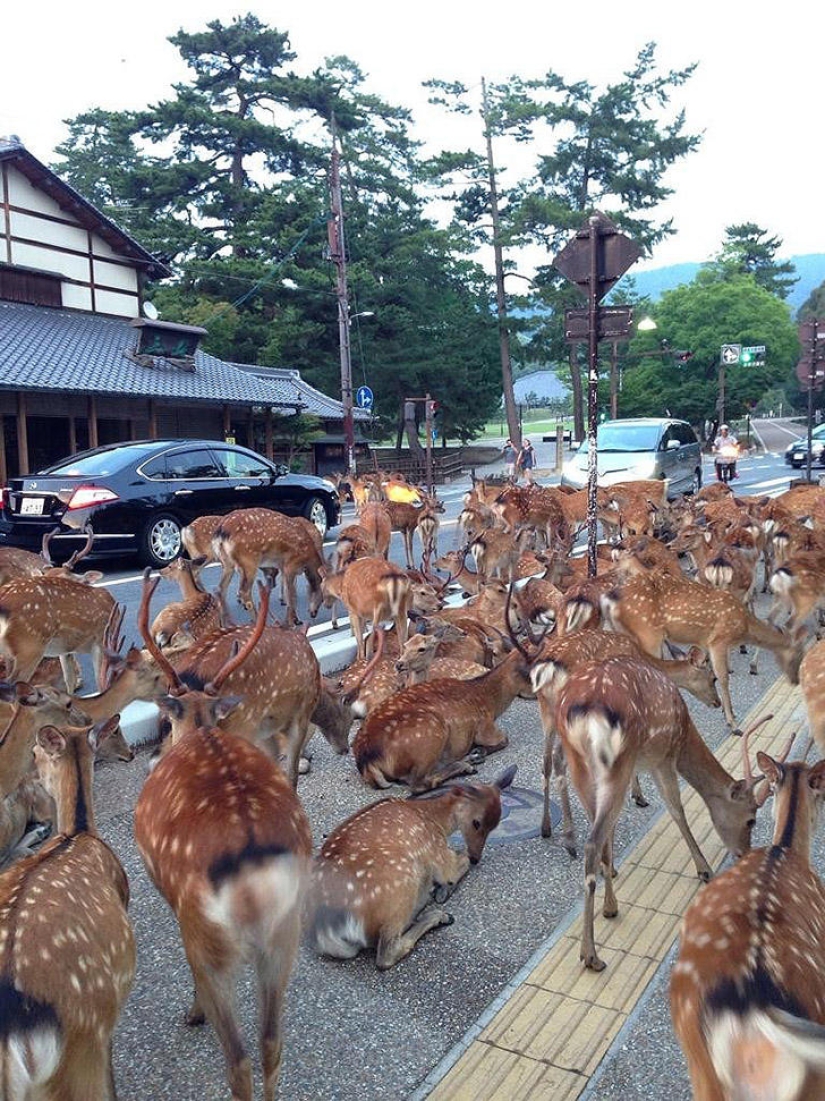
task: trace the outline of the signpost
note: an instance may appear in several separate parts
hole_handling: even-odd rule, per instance
[[[795,371],[800,382],[808,390],[806,481],[811,482],[811,461],[813,414],[813,389],[821,389],[825,380],[825,322],[812,318],[800,323],[798,331],[803,353]]]
[[[372,389],[365,385],[358,388],[356,392],[356,405],[361,409],[369,411],[373,410],[374,396]]]
[[[602,213],[592,215],[554,259],[553,265],[588,297],[587,310],[569,311],[565,317],[565,338],[573,342],[586,337],[588,345],[588,496],[587,519],[588,541],[588,575],[595,578],[597,570],[596,546],[597,542],[597,440],[598,342],[609,335],[615,338],[628,335],[633,312],[627,307],[603,309],[598,304],[618,280],[642,254],[642,250],[632,239],[621,233],[613,222]],[[582,325],[580,317],[586,314],[586,328]]]

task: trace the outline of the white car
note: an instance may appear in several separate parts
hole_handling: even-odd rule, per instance
[[[702,469],[701,450],[697,436],[688,422],[672,418],[637,418],[602,422],[598,427],[597,442],[598,485],[607,486],[623,481],[646,479],[668,479],[668,497],[674,497],[683,492],[698,492],[702,483]],[[586,438],[563,468],[561,484],[578,490],[587,484],[588,462],[588,442]]]

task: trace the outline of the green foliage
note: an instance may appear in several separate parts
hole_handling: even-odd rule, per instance
[[[726,238],[719,254],[711,266],[722,279],[741,274],[749,274],[753,276],[757,284],[782,299],[787,299],[798,279],[793,264],[776,260],[776,254],[783,244],[779,237],[768,237],[767,232],[751,222],[726,227]]]

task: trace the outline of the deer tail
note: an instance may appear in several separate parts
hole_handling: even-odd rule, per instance
[[[347,959],[354,958],[367,943],[363,921],[345,908],[322,905],[315,910],[309,934],[310,944],[318,954],[334,958]]]
[[[0,981],[0,1073],[6,1089],[3,1095],[9,1101],[24,1101],[36,1087],[42,1087],[55,1074],[61,1059],[64,1043],[62,1030],[54,1008],[19,991],[7,978]]]

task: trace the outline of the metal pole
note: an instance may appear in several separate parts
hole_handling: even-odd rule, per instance
[[[426,477],[429,495],[433,497],[433,474],[432,451],[432,404],[430,394],[426,392],[425,397],[425,422],[426,444]]]
[[[725,423],[725,365],[720,362],[719,375],[719,393],[718,402],[719,424]]]
[[[349,311],[344,224],[340,178],[340,159],[333,120],[333,144],[330,176],[331,218],[328,224],[330,253],[337,270],[337,288],[339,343],[341,387],[343,414],[343,427],[346,471],[351,474],[356,473],[355,462],[353,403]]]
[[[598,377],[598,284],[600,241],[600,220],[595,216],[590,218],[590,270],[588,296],[589,329],[588,336],[588,486],[587,509],[588,558],[588,577],[595,577],[597,573],[597,399]]]

